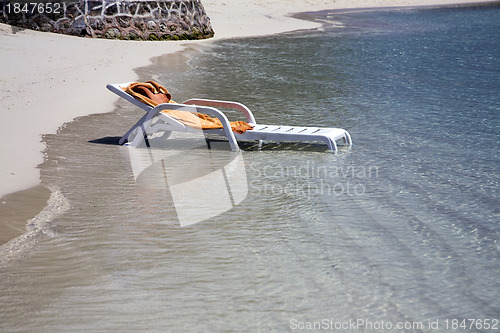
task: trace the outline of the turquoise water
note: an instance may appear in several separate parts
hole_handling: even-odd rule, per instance
[[[468,318],[466,331],[499,331],[500,321],[499,127],[500,123],[500,10],[498,6],[466,8],[318,14],[320,18],[342,23],[317,32],[223,41],[199,48],[189,59],[186,73],[169,68],[169,58],[158,59],[153,66],[138,69],[141,79],[154,78],[168,86],[176,100],[198,97],[241,101],[252,109],[258,122],[275,124],[337,126],[349,130],[355,146],[341,149],[337,155],[324,152],[324,147],[289,144],[242,147],[248,193],[242,202],[222,214],[181,229],[172,193],[135,178],[129,150],[116,146],[116,140],[137,118],[137,110],[120,101],[114,113],[81,118],[61,129],[58,135],[47,136],[47,162],[41,167],[44,185],[60,189],[72,207],[56,218],[38,239],[33,251],[0,270],[0,329],[7,331],[218,331],[290,331],[311,327],[349,331],[405,331],[412,332],[451,331]],[[189,170],[206,161],[194,153],[187,160],[166,158],[162,162]],[[215,164],[220,157],[210,157]]]

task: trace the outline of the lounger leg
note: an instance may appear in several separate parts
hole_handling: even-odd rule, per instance
[[[233,135],[231,138],[229,135],[227,135],[228,141],[230,145],[232,151],[237,152],[239,152],[239,147],[237,142]]]
[[[327,137],[325,137],[325,141],[329,149],[335,153],[337,153],[338,152],[337,145],[334,139]]]
[[[138,127],[143,123],[146,118],[148,114],[145,114],[135,125],[131,127],[127,133],[119,140],[119,144],[121,145],[125,143],[126,139],[128,142],[128,139],[131,133]]]
[[[138,147],[141,143],[143,140],[147,140],[147,134],[140,125],[137,129],[137,133],[132,141],[131,141],[127,139],[129,143],[127,144],[133,147]]]
[[[138,126],[137,125],[137,130],[138,132],[133,140],[130,144],[130,146],[136,147],[140,147],[139,146],[144,139],[148,148],[149,146],[149,141],[147,137],[148,136],[147,129],[148,129],[150,125],[152,120],[151,119],[146,121]]]
[[[345,132],[345,136],[346,142],[348,145],[352,145],[352,142],[350,134],[346,131]]]

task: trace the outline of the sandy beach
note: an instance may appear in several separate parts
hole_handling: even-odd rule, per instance
[[[0,53],[2,60],[0,67],[0,118],[1,136],[0,153],[2,157],[0,168],[0,224],[1,232],[0,245],[23,232],[27,219],[32,218],[48,198],[49,192],[40,188],[40,173],[36,166],[43,162],[45,145],[41,142],[42,135],[57,133],[58,128],[78,117],[98,113],[112,112],[117,98],[105,89],[106,83],[131,81],[137,78],[133,68],[147,65],[153,57],[180,51],[190,45],[228,38],[267,35],[297,30],[318,28],[322,23],[302,20],[291,17],[293,13],[334,9],[443,5],[488,2],[465,0],[373,0],[369,1],[353,0],[305,0],[300,2],[289,0],[258,0],[241,3],[222,0],[206,0],[202,2],[215,32],[215,39],[186,42],[138,42],[90,39],[26,30],[14,29],[8,25],[0,24]],[[110,135],[118,135],[110,129]],[[31,188],[35,191],[25,191]]]

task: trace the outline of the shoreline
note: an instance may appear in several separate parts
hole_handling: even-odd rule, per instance
[[[0,118],[2,128],[3,142],[15,142],[15,145],[4,144],[0,146],[2,161],[0,172],[0,205],[17,213],[1,215],[0,230],[10,229],[8,236],[0,239],[0,247],[26,232],[28,221],[46,205],[51,193],[40,181],[39,165],[44,162],[42,135],[56,133],[61,126],[81,116],[110,112],[114,109],[117,98],[105,89],[106,83],[137,80],[136,68],[148,65],[156,57],[186,50],[191,45],[214,42],[223,39],[264,36],[295,31],[321,28],[325,23],[311,19],[314,12],[325,11],[337,12],[359,10],[377,10],[388,8],[387,4],[396,1],[374,0],[369,2],[325,1],[321,4],[311,4],[307,1],[299,5],[292,1],[280,0],[240,5],[226,4],[221,0],[205,0],[203,4],[210,19],[216,35],[213,39],[173,42],[137,42],[82,38],[27,30],[13,31],[9,25],[0,24],[0,34],[2,41],[0,52],[4,61],[1,68],[3,76],[0,80],[0,107],[4,111]],[[477,5],[483,3],[498,3],[498,1],[423,0],[417,5],[402,1],[392,9],[404,8]],[[35,211],[25,209],[31,206]]]
[[[291,16],[298,19],[316,22],[315,18],[317,14],[331,13],[332,14],[343,14],[376,11],[412,10],[422,9],[423,10],[430,9],[453,8],[481,7],[494,6],[500,6],[500,0],[487,0],[485,1],[481,1],[473,2],[469,1],[445,3],[429,4],[425,4],[398,6],[389,6],[367,7],[338,8],[332,9],[325,9],[316,11],[292,13]]]

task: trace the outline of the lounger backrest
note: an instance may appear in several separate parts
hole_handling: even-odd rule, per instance
[[[139,107],[145,111],[147,112],[152,109],[152,107],[138,100],[124,90],[128,85],[130,83],[126,83],[122,84],[108,84],[107,87],[108,89],[126,100]]]

